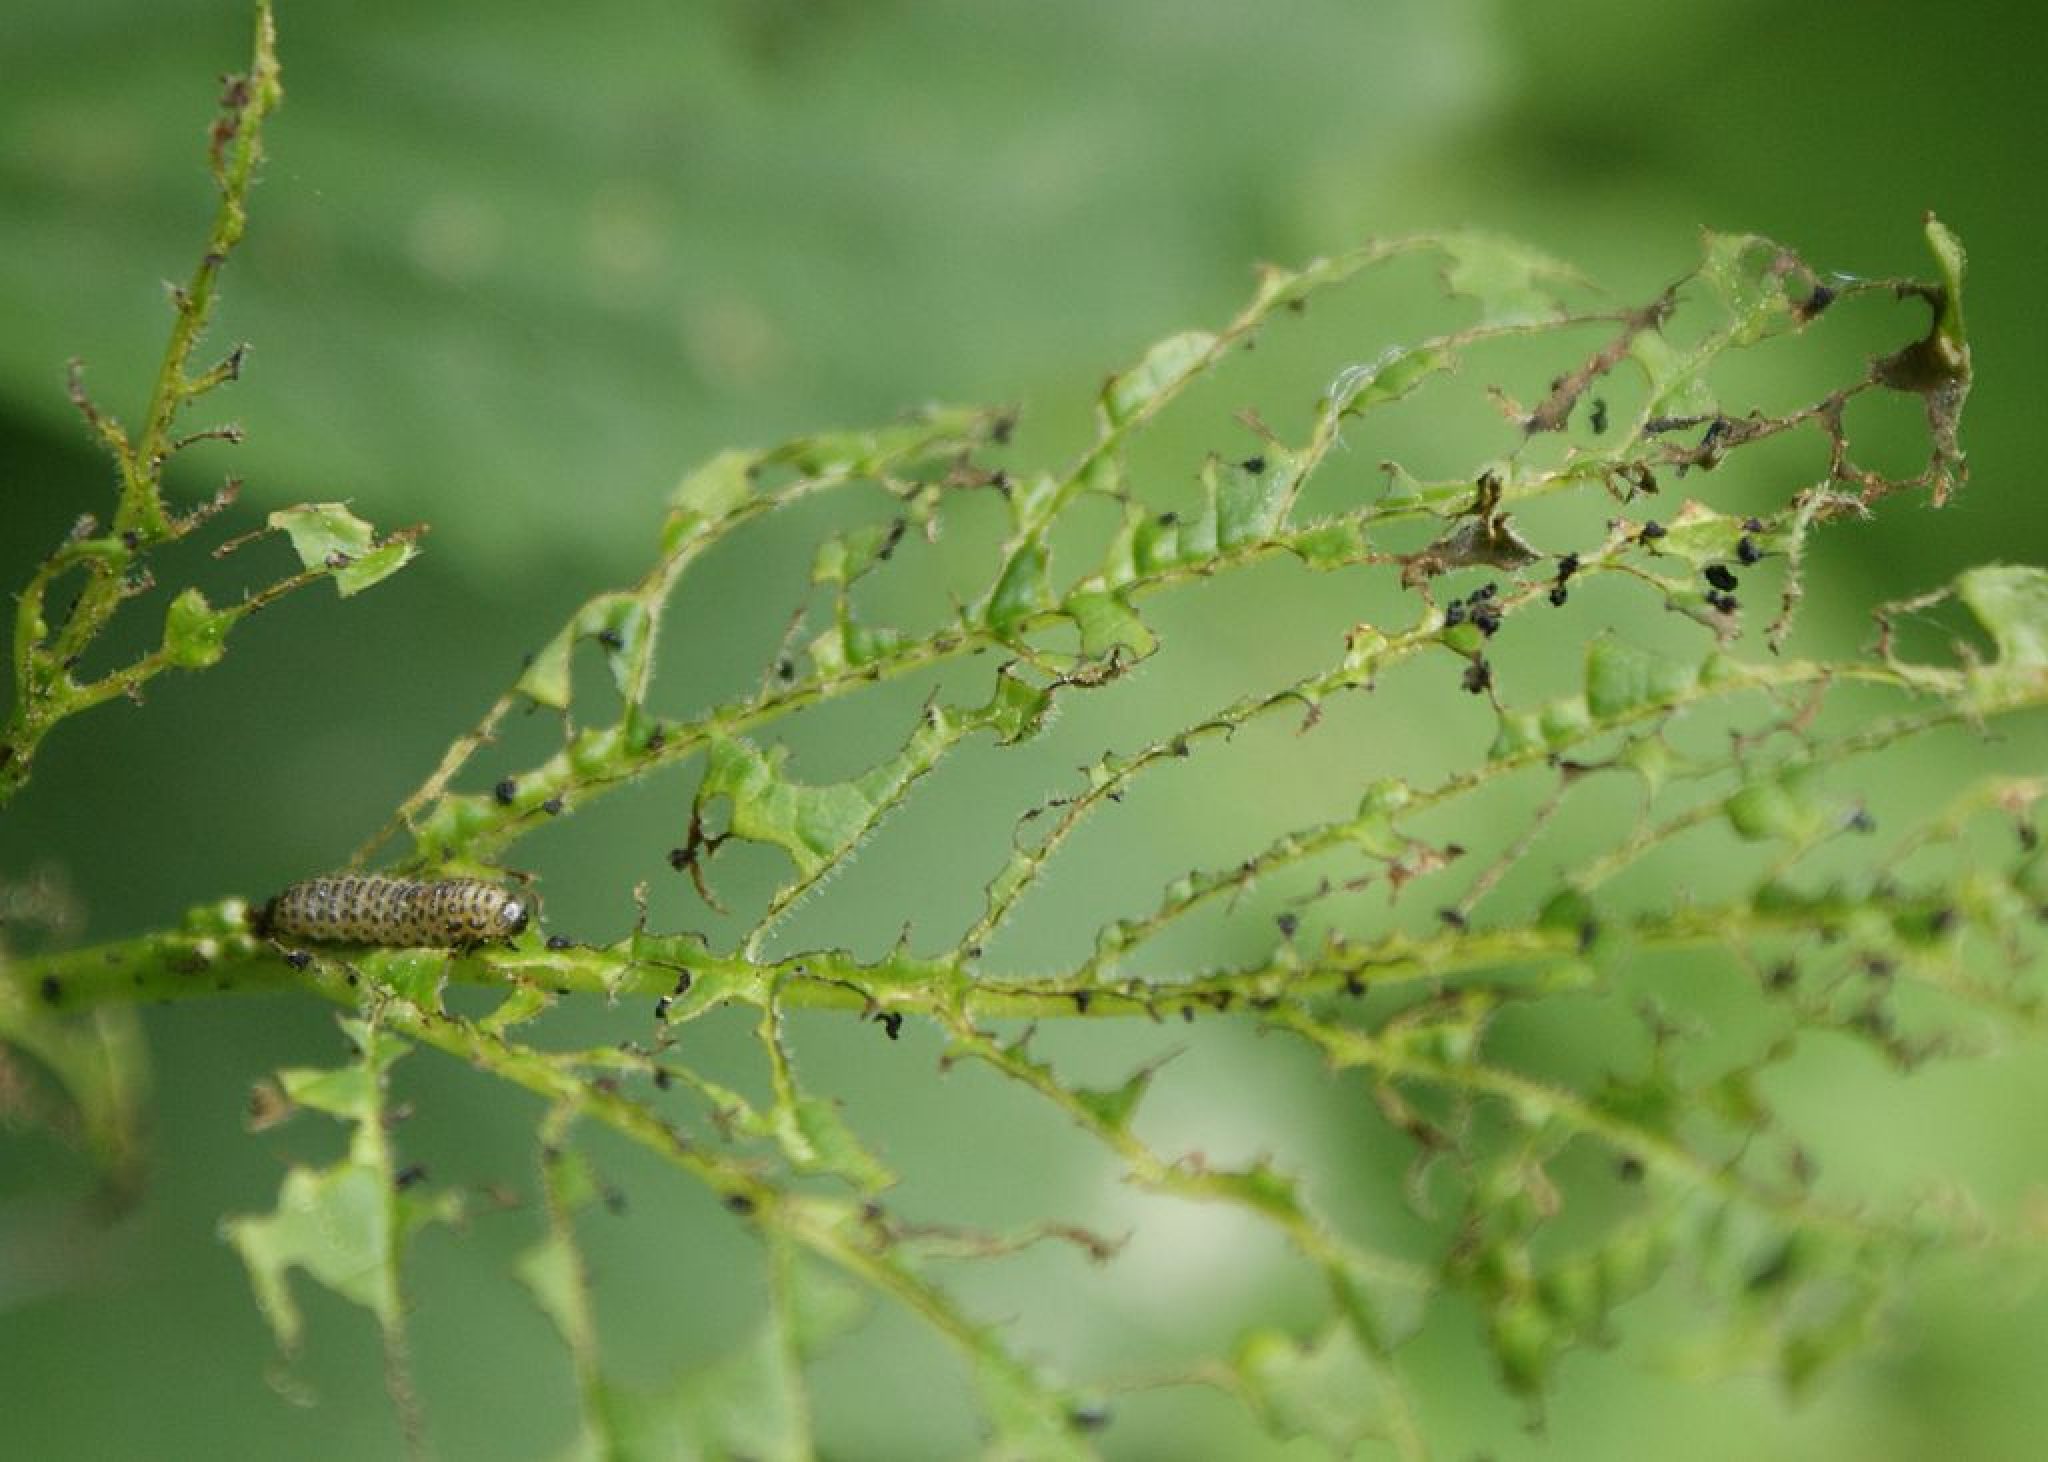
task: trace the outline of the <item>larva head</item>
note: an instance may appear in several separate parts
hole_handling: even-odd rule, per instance
[[[496,913],[496,921],[499,926],[497,937],[511,939],[524,931],[530,922],[531,915],[527,902],[517,897],[508,897],[499,906]]]

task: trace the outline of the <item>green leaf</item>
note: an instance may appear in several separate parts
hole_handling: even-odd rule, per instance
[[[1940,278],[1942,297],[1936,324],[1936,332],[1944,342],[1951,359],[1967,361],[1969,352],[1963,317],[1963,283],[1967,265],[1967,255],[1958,237],[1931,212],[1924,218],[1924,232],[1929,248],[1935,259]]]
[[[1258,470],[1243,462],[1224,463],[1213,457],[1203,464],[1202,477],[1216,548],[1223,549],[1269,540],[1280,527],[1282,516],[1297,479],[1299,467],[1294,454],[1270,445],[1257,461]]]
[[[1049,578],[1049,557],[1042,542],[1031,539],[1018,545],[1009,558],[990,597],[985,614],[985,622],[1000,635],[1009,635],[1021,621],[1053,606]]]
[[[1589,646],[1585,679],[1587,708],[1595,721],[1613,721],[1643,709],[1675,703],[1693,689],[1699,676],[1697,666],[1669,656],[1655,655],[1610,636],[1602,636]]]
[[[1364,529],[1356,518],[1346,517],[1325,521],[1295,533],[1288,540],[1288,546],[1310,568],[1321,570],[1340,568],[1357,562],[1367,554],[1369,547]]]
[[[766,1462],[795,1462],[812,1456],[805,1417],[797,1402],[799,1379],[791,1374],[775,1331],[765,1326],[743,1341],[728,1347],[721,1360],[686,1375],[665,1390],[649,1392],[606,1381],[599,1386],[608,1458],[751,1458]]]
[[[1997,657],[1991,665],[1974,667],[1970,679],[1972,693],[1981,710],[2040,696],[2048,686],[2048,569],[2031,565],[1988,565],[1967,570],[1956,579],[1959,596],[1992,639]]]
[[[1512,240],[1484,233],[1469,232],[1447,235],[1441,246],[1449,261],[1444,272],[1446,287],[1454,294],[1478,301],[1482,323],[1492,325],[1529,323],[1559,318],[1564,311],[1560,287],[1579,281],[1576,272],[1548,255]]]
[[[1069,1406],[1061,1395],[1008,1357],[985,1350],[977,1354],[976,1378],[992,1436],[983,1456],[997,1462],[1082,1462],[1094,1457],[1094,1451],[1076,1433]]]
[[[841,613],[830,627],[819,634],[804,649],[816,675],[829,679],[886,657],[910,642],[909,636],[892,628],[866,625]]]
[[[225,638],[238,616],[233,610],[215,611],[199,589],[192,587],[184,590],[174,599],[167,610],[162,652],[169,664],[186,669],[205,668],[218,662],[225,654]]]
[[[1786,250],[1769,240],[1753,235],[1707,233],[1701,274],[1717,291],[1729,313],[1728,344],[1738,346],[1751,344],[1794,320],[1796,303],[1787,290],[1787,272],[1781,265]]]
[[[1153,345],[1136,367],[1112,377],[1102,392],[1100,403],[1105,424],[1112,428],[1123,426],[1173,392],[1203,368],[1218,343],[1218,337],[1208,331],[1189,331],[1169,337]]]
[[[1116,1088],[1101,1090],[1075,1088],[1071,1093],[1076,1102],[1102,1125],[1118,1132],[1127,1132],[1133,1114],[1148,1090],[1159,1068],[1157,1062],[1141,1068]]]
[[[1778,839],[1799,843],[1810,841],[1822,828],[1826,816],[1807,790],[1812,775],[1810,770],[1796,770],[1777,777],[1762,777],[1745,785],[1727,799],[1723,808],[1734,831],[1747,841]]]
[[[565,1337],[576,1333],[583,1310],[584,1281],[581,1258],[575,1245],[565,1233],[553,1231],[521,1252],[514,1261],[513,1272],[548,1318]]]
[[[776,1130],[781,1147],[801,1172],[837,1175],[863,1193],[876,1193],[894,1184],[897,1176],[870,1153],[846,1122],[835,1103],[821,1098],[801,1096],[788,1106],[777,1109]]]
[[[1050,715],[1053,699],[1048,691],[1023,679],[1006,666],[998,672],[990,700],[975,715],[979,723],[994,731],[1000,742],[1008,746],[1028,739],[1043,729]]]
[[[1643,369],[1650,396],[1648,416],[1688,416],[1712,414],[1716,409],[1716,397],[1702,374],[1702,359],[1679,352],[1656,330],[1643,330],[1634,335],[1629,346],[1629,355]]]
[[[1124,596],[1106,591],[1086,591],[1070,594],[1062,606],[1081,633],[1083,655],[1101,660],[1120,647],[1133,660],[1145,658],[1157,648],[1158,641]]]
[[[288,1282],[289,1271],[299,1267],[335,1293],[372,1311],[388,1336],[398,1329],[404,1316],[397,1275],[404,1242],[411,1231],[428,1221],[454,1221],[461,1207],[455,1194],[421,1196],[398,1192],[384,1123],[383,1078],[405,1047],[364,1022],[344,1019],[341,1026],[356,1046],[358,1061],[351,1067],[329,1072],[295,1069],[279,1073],[280,1085],[294,1101],[336,1114],[355,1124],[347,1157],[326,1168],[295,1166],[287,1173],[273,1212],[227,1219],[222,1235],[238,1251],[249,1273],[260,1307],[283,1349],[296,1349],[304,1325]]]
[[[395,1246],[387,1178],[367,1165],[345,1162],[321,1171],[296,1166],[285,1178],[274,1213],[233,1219],[224,1225],[224,1235],[242,1257],[256,1290],[258,1303],[283,1349],[297,1349],[304,1323],[286,1279],[290,1269],[298,1267],[341,1296],[371,1310],[387,1330],[399,1321],[399,1298],[393,1274]]]
[[[416,556],[416,546],[404,538],[376,547],[374,528],[339,503],[315,503],[277,511],[268,516],[269,527],[285,530],[304,568],[337,567],[334,579],[340,596],[347,597],[368,588],[395,573]]]
[[[740,449],[728,449],[717,454],[688,474],[670,496],[670,504],[694,524],[722,521],[752,495],[754,478],[764,454]]]
[[[1270,1432],[1282,1439],[1305,1437],[1321,1443],[1331,1456],[1349,1456],[1361,1440],[1387,1434],[1386,1378],[1365,1353],[1351,1330],[1338,1324],[1311,1342],[1302,1342],[1277,1329],[1257,1329],[1242,1338],[1233,1361],[1246,1397]]]
[[[1409,348],[1393,347],[1370,363],[1351,367],[1339,374],[1324,402],[1324,413],[1340,417],[1361,415],[1375,407],[1405,398],[1430,377],[1455,366],[1458,356],[1448,347],[1436,343]]]
[[[802,878],[809,879],[852,850],[891,805],[960,738],[988,724],[1004,731],[1016,729],[1027,702],[1016,699],[1016,687],[999,679],[997,693],[987,708],[966,713],[928,706],[902,750],[856,779],[824,785],[803,784],[786,775],[787,747],[763,751],[743,738],[714,738],[696,797],[700,811],[719,797],[730,802],[729,835],[781,848],[794,862]]]
[[[380,1107],[382,1085],[389,1070],[406,1052],[405,1044],[388,1036],[366,1042],[367,1029],[360,1020],[346,1019],[339,1023],[358,1049],[375,1051],[374,1064],[366,1060],[338,1068],[287,1068],[276,1072],[279,1089],[295,1104],[352,1122],[370,1121]]]
[[[1530,1396],[1541,1394],[1551,1370],[1565,1348],[1568,1337],[1547,1307],[1535,1296],[1508,1296],[1495,1306],[1488,1318],[1488,1337],[1506,1387],[1519,1395]]]
[[[1004,412],[981,407],[929,406],[900,422],[875,428],[813,434],[790,441],[763,456],[763,462],[788,465],[807,477],[883,477],[930,462],[950,459],[999,434],[1008,416]]]
[[[650,616],[637,594],[617,592],[597,596],[581,607],[567,626],[536,654],[514,687],[534,702],[555,709],[567,709],[572,695],[572,657],[576,644],[587,639],[603,647],[608,670],[621,696],[632,699],[652,648]]]

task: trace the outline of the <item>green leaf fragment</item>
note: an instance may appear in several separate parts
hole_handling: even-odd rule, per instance
[[[1121,649],[1129,660],[1143,659],[1157,648],[1158,641],[1123,595],[1106,591],[1080,591],[1070,595],[1061,607],[1072,619],[1080,632],[1082,653],[1090,659],[1103,659]]]
[[[1797,769],[1779,776],[1761,778],[1745,785],[1727,799],[1723,807],[1732,828],[1747,841],[1779,839],[1801,844],[1811,840],[1824,828],[1826,814],[1807,789],[1812,777],[1810,769]]]
[[[391,576],[417,555],[416,545],[402,538],[377,547],[373,526],[357,517],[341,503],[316,503],[272,512],[267,519],[270,528],[285,530],[302,565],[307,569],[334,568],[337,591],[346,598]]]
[[[1218,337],[1208,331],[1191,331],[1172,336],[1153,345],[1136,367],[1112,377],[1101,394],[1101,409],[1106,427],[1121,427],[1176,390],[1206,365],[1218,343]]]
[[[399,1320],[399,1297],[391,1269],[394,1255],[388,1186],[383,1176],[368,1167],[348,1162],[323,1170],[296,1168],[286,1176],[273,1214],[232,1219],[224,1227],[224,1236],[237,1249],[250,1273],[260,1307],[283,1349],[297,1349],[304,1322],[286,1280],[290,1268],[300,1267],[337,1294],[371,1310],[387,1330]]]
[[[780,1146],[800,1172],[829,1174],[841,1178],[863,1193],[875,1193],[892,1185],[897,1177],[867,1150],[832,1101],[804,1095],[776,1112],[775,1130]]]
[[[1009,745],[1028,739],[1043,729],[1051,713],[1052,699],[1050,692],[1025,680],[1007,667],[998,672],[990,700],[974,714],[979,724],[993,731],[1001,743]]]
[[[812,1456],[804,1414],[798,1402],[800,1379],[791,1374],[776,1332],[765,1326],[743,1342],[730,1347],[722,1360],[686,1375],[665,1390],[649,1392],[605,1381],[599,1388],[605,1459],[709,1458],[748,1458],[766,1462],[799,1462]]]
[[[1157,1073],[1158,1066],[1154,1064],[1140,1069],[1117,1087],[1104,1090],[1075,1088],[1071,1095],[1094,1119],[1105,1127],[1120,1132],[1128,1131],[1131,1119]]]
[[[1587,708],[1595,722],[1613,721],[1645,709],[1672,704],[1686,696],[1697,685],[1698,666],[1667,656],[1655,655],[1607,635],[1594,641],[1589,647],[1585,680]]]
[[[1546,1306],[1535,1295],[1504,1297],[1488,1318],[1488,1337],[1505,1385],[1518,1395],[1529,1396],[1540,1394],[1554,1365],[1564,1350],[1568,1338]]]
[[[1288,546],[1310,569],[1329,570],[1354,564],[1367,556],[1369,548],[1362,524],[1354,516],[1326,520],[1296,533],[1288,540]]]
[[[984,407],[929,406],[901,421],[876,428],[815,434],[790,441],[760,457],[765,464],[787,465],[807,477],[881,477],[927,463],[953,458],[1000,434],[1008,413]]]
[[[579,1252],[564,1233],[551,1233],[520,1253],[514,1262],[514,1276],[525,1286],[545,1315],[565,1337],[576,1333],[582,1316],[584,1280]]]
[[[553,992],[536,984],[520,984],[511,989],[493,1010],[478,1020],[479,1028],[490,1034],[499,1036],[538,1017],[552,1007],[557,998]]]
[[[1333,1326],[1317,1339],[1305,1343],[1277,1329],[1259,1329],[1242,1338],[1233,1364],[1248,1399],[1270,1432],[1281,1439],[1304,1437],[1320,1442],[1334,1456],[1348,1456],[1361,1440],[1387,1433],[1386,1379],[1347,1327]]]
[[[1031,538],[1018,545],[1012,552],[990,597],[984,616],[986,624],[999,634],[1008,635],[1023,620],[1052,607],[1053,602],[1049,579],[1049,556],[1042,542]]]
[[[689,473],[671,495],[670,502],[690,526],[723,521],[753,494],[754,476],[765,454],[741,449],[729,449],[719,453]]]
[[[1924,232],[1929,248],[1935,259],[1942,289],[1941,305],[1936,322],[1936,332],[1945,344],[1950,358],[1967,368],[1969,349],[1964,324],[1962,303],[1963,283],[1967,265],[1967,256],[1959,238],[1930,211],[1924,219]]]
[[[786,775],[787,747],[763,751],[741,737],[713,740],[697,797],[699,809],[718,797],[730,803],[729,835],[781,848],[807,879],[852,848],[913,780],[927,771],[955,740],[987,723],[980,712],[958,713],[934,706],[926,709],[906,746],[896,755],[856,779],[824,785],[803,784]],[[988,714],[1007,727],[1019,711],[1001,682]]]
[[[829,628],[823,631],[804,648],[815,675],[831,678],[885,658],[911,642],[909,636],[891,627],[866,625],[849,617],[841,617]]]
[[[1727,345],[1745,346],[1762,339],[1778,327],[1794,322],[1796,304],[1785,285],[1795,263],[1781,246],[1755,235],[1708,233],[1700,273],[1714,287],[1730,315]]]
[[[1375,407],[1403,399],[1432,376],[1455,366],[1457,355],[1448,347],[1437,343],[1420,346],[1392,348],[1372,362],[1351,367],[1337,375],[1324,402],[1325,415],[1340,417],[1361,415]]]
[[[2039,694],[2048,681],[2048,569],[2032,565],[1988,565],[1965,571],[1956,581],[1959,596],[1993,641],[1997,656],[1991,664],[1973,667],[1970,677],[1971,695],[1981,709],[2014,703]]]
[[[1268,540],[1276,533],[1298,477],[1298,464],[1293,454],[1271,445],[1261,457],[1255,460],[1257,471],[1248,463],[1225,463],[1212,457],[1203,465],[1202,478],[1216,548],[1225,549]]]
[[[459,1214],[459,1197],[451,1193],[422,1196],[397,1191],[383,1119],[382,1080],[404,1047],[363,1022],[345,1019],[342,1026],[358,1047],[359,1062],[336,1073],[295,1070],[280,1073],[280,1085],[295,1101],[337,1114],[356,1125],[346,1158],[326,1168],[293,1167],[284,1179],[274,1211],[226,1220],[221,1233],[245,1261],[260,1307],[284,1350],[296,1349],[304,1324],[288,1283],[289,1270],[300,1267],[332,1291],[372,1311],[387,1334],[397,1331],[403,1317],[397,1270],[406,1236],[428,1221],[453,1221]]]
[[[1637,332],[1629,344],[1629,355],[1643,371],[1649,390],[1650,402],[1647,414],[1652,417],[1675,417],[1712,415],[1716,408],[1715,396],[1702,374],[1703,361],[1680,352],[1654,329]]]
[[[162,649],[163,656],[171,665],[186,669],[201,669],[217,663],[225,654],[225,641],[229,630],[239,616],[234,610],[214,610],[200,590],[194,587],[183,590],[168,607]]]
[[[576,643],[588,639],[603,647],[608,670],[621,696],[631,699],[643,678],[652,646],[652,624],[645,606],[637,595],[621,592],[601,595],[584,604],[570,623],[533,657],[514,688],[538,704],[555,709],[567,709],[572,695],[572,657]]]
[[[1448,235],[1441,244],[1448,261],[1443,276],[1450,293],[1478,301],[1482,323],[1492,325],[1529,323],[1555,319],[1564,313],[1561,287],[1579,282],[1576,272],[1550,256],[1509,239],[1483,233],[1469,232]]]
[[[1086,1462],[1096,1454],[1077,1433],[1065,1398],[1009,1358],[986,1350],[977,1357],[976,1379],[992,1436],[983,1456],[1003,1462]]]

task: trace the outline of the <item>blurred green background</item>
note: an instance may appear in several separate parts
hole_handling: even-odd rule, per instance
[[[1917,220],[1932,207],[1967,241],[1978,387],[1965,425],[1975,485],[1939,516],[1905,500],[1840,538],[1833,580],[1851,602],[1918,591],[1985,557],[2041,561],[2048,531],[2033,470],[2048,302],[2038,284],[2044,116],[2038,6],[1730,1],[1124,3],[283,4],[278,15],[287,95],[214,339],[255,343],[244,380],[214,407],[247,425],[247,445],[193,452],[175,481],[196,497],[229,470],[246,480],[242,518],[300,499],[344,498],[378,524],[432,523],[425,560],[357,602],[303,595],[246,627],[224,665],[64,729],[0,827],[0,878],[50,867],[71,882],[92,940],[155,927],[197,900],[266,890],[344,859],[582,597],[640,571],[667,487],[715,448],[883,419],[926,399],[1020,403],[1019,464],[1052,465],[1080,441],[1095,385],[1154,338],[1234,311],[1260,258],[1293,263],[1376,234],[1469,223],[1525,237],[1637,297],[1689,266],[1701,225],[1773,234],[1822,267],[1876,275],[1925,271]],[[339,1057],[329,1011],[286,999],[153,1010],[155,1184],[141,1209],[108,1228],[70,1221],[88,1175],[42,1136],[0,1131],[0,1450],[15,1456],[380,1456],[397,1448],[369,1322],[308,1288],[310,1410],[272,1390],[273,1350],[215,1220],[270,1203],[285,1155],[325,1152],[309,1121],[252,1139],[239,1124],[247,1084],[273,1067]],[[81,355],[101,404],[133,418],[163,343],[163,279],[186,274],[213,203],[200,160],[218,75],[247,56],[248,9],[232,0],[11,0],[0,21],[0,584],[15,585],[79,512],[107,504],[109,475],[63,395],[63,361]],[[1568,1361],[1540,1438],[1494,1384],[1470,1314],[1449,1303],[1411,1357],[1443,1456],[2002,1458],[2030,1454],[2048,1411],[2035,1379],[2048,1303],[1961,1265],[1936,1270],[1879,1349],[1796,1408],[1764,1377],[1688,1381],[1658,1342],[1691,1301],[1672,1285],[1631,1311],[1620,1354]],[[1045,1212],[1164,1234],[1108,1272],[1050,1253],[960,1288],[986,1314],[1020,1314],[1034,1288],[1071,1287],[1075,1314],[1023,1314],[1017,1340],[1078,1370],[1222,1343],[1243,1318],[1286,1319],[1303,1283],[1230,1220],[1153,1211],[1048,1116],[974,1072],[934,1073],[935,1041],[799,1022],[807,1071],[906,1172],[906,1210],[994,1222]],[[444,1456],[546,1456],[569,1437],[569,1374],[539,1316],[504,1273],[533,1216],[483,1212],[465,1237],[430,1236],[414,1263],[419,1384]],[[701,1193],[609,1153],[632,1207],[593,1236],[612,1359],[647,1383],[724,1347],[760,1305],[752,1245]],[[1009,830],[985,788],[1042,796],[1127,731],[1079,706],[1022,770],[964,757],[790,933],[795,940],[885,941],[905,916],[956,927]],[[1861,1067],[1819,1077],[1813,1110],[1880,1176],[1960,1172],[2009,1207],[2048,1166],[2042,1061],[2025,1052],[1897,1086]],[[1197,1034],[1148,1135],[1222,1159],[1267,1151],[1339,1175],[1325,1201],[1379,1214],[1399,1163],[1305,1056],[1222,1030]],[[972,1445],[964,1378],[932,1342],[886,1311],[821,1368],[819,1412],[834,1457],[953,1456]],[[1162,610],[1192,661],[1153,689],[1188,710],[1326,655],[1347,613],[1331,588],[1275,573],[1248,599]],[[717,622],[669,684],[678,715],[747,683],[800,587],[816,516],[754,534],[682,594],[687,623]],[[574,821],[519,850],[547,876],[551,921],[581,938],[614,938],[687,814],[684,784]],[[1229,810],[1161,787],[1123,828],[1155,861],[1082,840],[1018,962],[1071,955],[1110,893],[1142,903],[1171,869],[1233,856]],[[420,1113],[403,1138],[442,1182],[530,1184],[530,1110],[422,1055],[401,1068]],[[1222,1403],[1181,1394],[1128,1403],[1104,1444],[1115,1455],[1281,1455]],[[855,771],[898,739],[924,685],[819,722],[795,768],[810,781]],[[1251,768],[1201,795],[1316,807],[1313,765],[1275,790],[1278,734],[1237,749]],[[1160,1046],[1149,1032],[1065,1036],[1062,1058],[1105,1078]],[[1316,368],[1369,357],[1427,316],[1397,300],[1374,335]],[[1306,396],[1250,387],[1217,403],[1209,447],[1234,406],[1304,407]],[[715,1024],[691,1037],[710,1066],[744,1059]],[[2039,765],[2039,739],[1996,754]]]

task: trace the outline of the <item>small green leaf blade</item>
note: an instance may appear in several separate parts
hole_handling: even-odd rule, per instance
[[[273,512],[267,519],[269,527],[285,531],[303,566],[308,569],[333,568],[338,593],[345,598],[368,588],[397,572],[417,555],[416,545],[402,537],[377,546],[373,526],[350,512],[344,503],[312,503]]]
[[[217,663],[224,656],[227,634],[238,616],[233,610],[214,610],[198,587],[187,587],[168,606],[161,652],[168,663],[182,669],[202,669]]]
[[[1197,330],[1177,334],[1154,344],[1136,366],[1111,378],[1101,394],[1101,409],[1105,424],[1112,428],[1124,426],[1175,391],[1203,368],[1218,345],[1218,337],[1211,332]]]

